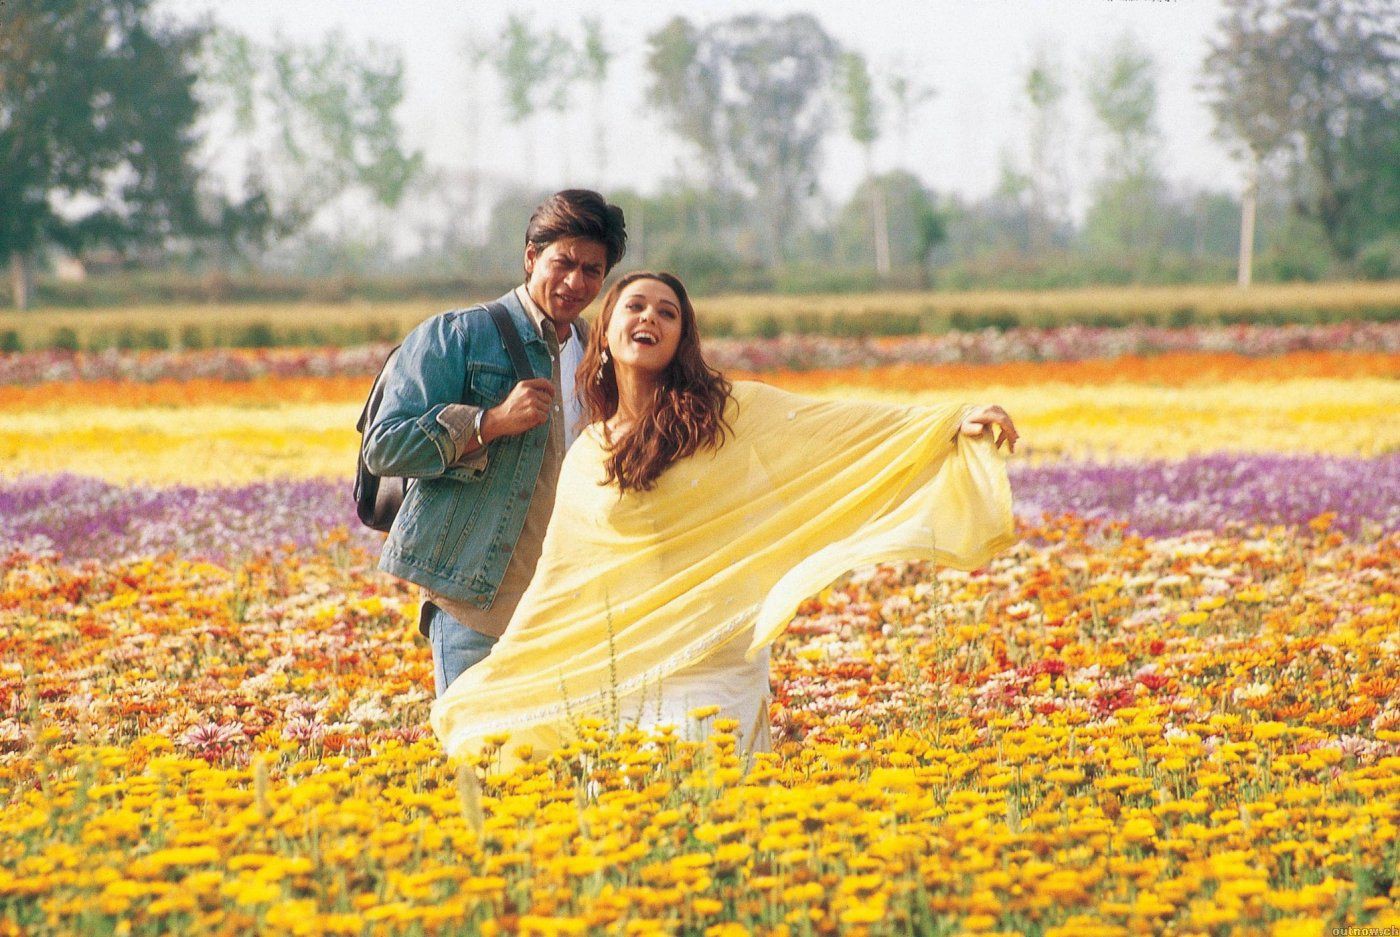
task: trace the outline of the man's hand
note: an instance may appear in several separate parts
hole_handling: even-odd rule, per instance
[[[988,405],[980,408],[965,419],[960,426],[960,434],[971,436],[981,435],[985,427],[990,425],[999,428],[1000,434],[995,441],[995,446],[999,449],[1004,442],[1008,444],[1009,451],[1014,452],[1018,434],[1010,417],[999,405]]]
[[[555,394],[554,384],[547,378],[534,378],[517,383],[507,398],[498,405],[486,411],[482,419],[481,435],[485,443],[500,437],[519,435],[547,422]]]

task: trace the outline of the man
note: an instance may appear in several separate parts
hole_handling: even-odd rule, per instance
[[[522,342],[535,377],[517,382],[508,353],[490,316],[481,308],[450,311],[428,319],[409,333],[386,374],[382,403],[364,438],[366,466],[377,475],[414,478],[384,545],[378,568],[423,587],[425,595],[419,626],[432,645],[436,693],[440,696],[459,674],[484,658],[501,635],[533,574],[552,507],[563,453],[578,433],[582,409],[574,399],[574,377],[587,336],[579,314],[597,297],[606,276],[625,252],[626,234],[622,210],[591,190],[566,190],[549,197],[532,215],[526,233],[523,285],[500,298]]]

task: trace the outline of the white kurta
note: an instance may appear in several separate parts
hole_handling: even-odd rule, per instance
[[[771,751],[769,652],[765,647],[751,662],[744,658],[751,636],[751,632],[742,632],[703,659],[664,678],[659,687],[647,687],[618,698],[619,723],[623,727],[635,725],[644,730],[653,730],[665,725],[675,726],[679,738],[701,742],[708,737],[717,718],[732,718],[738,722],[736,751],[740,754]],[[712,705],[721,707],[717,715],[699,722],[688,715],[692,710]]]

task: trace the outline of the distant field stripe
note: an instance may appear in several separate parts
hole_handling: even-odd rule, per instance
[[[99,400],[106,407],[139,409],[196,406],[216,404],[238,407],[293,404],[343,403],[364,398],[372,383],[372,376],[294,377],[259,376],[249,379],[207,379],[142,381],[63,381],[32,385],[0,385],[0,409],[61,409],[88,406]]]
[[[946,387],[923,386],[889,377],[870,386],[833,385],[803,389],[817,397],[875,399],[901,405],[997,401],[1013,413],[1023,438],[1016,459],[1029,462],[1065,458],[1090,460],[1173,459],[1216,452],[1321,454],[1375,457],[1400,450],[1400,381],[1384,378],[1317,378],[1168,385],[1068,383],[1005,384],[977,381]],[[160,405],[122,406],[109,402],[46,407],[0,406],[0,476],[71,471],[110,479],[173,483],[235,482],[284,477],[348,477],[353,469],[362,390],[338,401],[296,402],[285,396],[246,402],[222,395],[203,403],[170,402]]]
[[[1058,384],[1074,386],[1130,384],[1178,387],[1234,382],[1267,382],[1308,378],[1341,380],[1382,378],[1400,379],[1400,354],[1384,353],[1308,351],[1263,358],[1227,353],[1180,353],[1082,361],[1014,362],[991,364],[902,364],[805,370],[727,370],[729,377],[759,379],[797,392],[818,393],[834,388],[919,391],[994,386],[1011,387]],[[372,373],[325,376],[260,374],[246,379],[209,377],[151,380],[69,380],[27,384],[0,384],[0,409],[35,410],[88,406],[96,401],[113,408],[177,407],[213,404],[244,406],[354,402],[363,399],[372,381]]]
[[[906,388],[919,390],[983,385],[1022,386],[1058,383],[1073,385],[1108,384],[1138,384],[1182,386],[1227,382],[1261,382],[1305,378],[1350,379],[1378,377],[1400,379],[1400,355],[1386,353],[1330,352],[1298,352],[1266,358],[1220,353],[1163,354],[1148,357],[1130,356],[1082,361],[1010,362],[991,364],[903,364],[874,368],[849,368],[768,372],[733,372],[732,376],[755,377],[798,392],[821,390],[837,386],[888,389]]]

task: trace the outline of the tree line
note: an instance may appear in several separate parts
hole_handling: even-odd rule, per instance
[[[907,162],[908,135],[937,91],[894,62],[873,63],[829,34],[814,15],[742,15],[705,24],[677,15],[646,38],[646,98],[687,152],[671,182],[652,194],[610,183],[607,191],[628,210],[637,261],[670,267],[712,289],[834,289],[888,286],[1063,285],[1087,282],[1248,277],[1255,268],[1274,279],[1342,274],[1400,277],[1400,11],[1386,0],[1228,0],[1199,75],[1217,127],[1251,180],[1240,199],[1224,191],[1180,191],[1165,179],[1157,114],[1158,66],[1146,47],[1126,36],[1103,52],[1078,84],[1048,49],[1038,49],[1021,82],[1024,134],[1016,153],[1003,152],[997,191],[979,200],[933,191]],[[540,195],[532,128],[585,110],[592,115],[591,139],[568,149],[567,181],[599,182],[609,174],[602,114],[616,53],[602,19],[587,19],[567,35],[511,14],[497,32],[463,42],[468,131],[480,133],[483,78],[492,75],[505,119],[523,130],[519,178],[501,180],[475,165],[479,138],[470,138],[466,171],[432,165],[405,143],[397,114],[404,95],[401,52],[333,33],[314,43],[254,39],[208,22],[183,23],[157,13],[150,0],[8,0],[0,25],[0,254],[8,256],[15,302],[27,304],[35,259],[53,245],[74,253],[104,247],[192,269],[292,269],[305,272],[513,272],[520,218]],[[1104,152],[1082,222],[1069,212],[1066,108],[1076,92],[1089,103]],[[835,204],[821,188],[823,161],[836,134],[844,134],[862,156],[863,181],[851,199]],[[386,235],[399,219],[414,229],[416,252],[398,257]],[[895,159],[879,166],[878,144]]]

